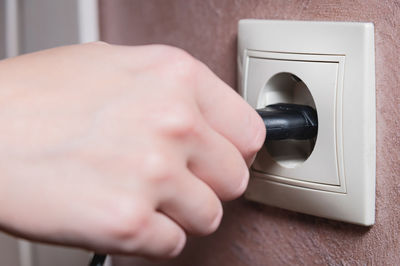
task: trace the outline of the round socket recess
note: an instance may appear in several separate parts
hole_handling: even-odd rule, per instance
[[[257,106],[266,106],[278,103],[290,103],[310,106],[316,109],[315,103],[310,91],[305,83],[298,77],[292,73],[282,72],[275,75],[269,79],[264,87],[260,92],[259,98]],[[316,137],[309,140],[288,140],[270,141],[266,143],[265,147],[271,157],[279,164],[284,167],[293,168],[301,164],[308,159],[314,148],[316,140]]]
[[[249,57],[245,79],[246,81],[245,88],[247,101],[256,108],[261,108],[266,105],[281,102],[309,105],[317,109],[318,121],[318,133],[316,141],[282,141],[270,142],[259,152],[252,168],[260,174],[265,174],[270,179],[279,180],[285,183],[306,187],[317,188],[333,191],[345,192],[345,182],[341,173],[341,150],[337,150],[337,143],[341,142],[340,133],[341,117],[339,113],[342,109],[337,106],[337,97],[341,94],[340,69],[340,58],[336,57],[312,58],[308,56],[299,54],[265,53],[257,51],[246,51]]]

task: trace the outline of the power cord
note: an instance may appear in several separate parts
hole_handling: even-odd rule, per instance
[[[89,265],[90,266],[103,266],[104,263],[106,259],[107,255],[101,254],[99,254],[95,253]]]

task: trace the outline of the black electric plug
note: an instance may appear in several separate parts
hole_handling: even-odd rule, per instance
[[[267,130],[266,141],[275,140],[283,140],[287,139],[302,140],[312,139],[316,137],[318,129],[318,122],[316,110],[310,106],[294,104],[280,103],[269,105],[264,108],[256,110],[263,120]]]

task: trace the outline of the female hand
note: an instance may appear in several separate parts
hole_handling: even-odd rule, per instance
[[[154,257],[173,257],[180,253],[185,243],[186,233],[204,235],[212,233],[219,225],[222,214],[221,200],[231,200],[241,195],[246,188],[249,176],[248,167],[264,142],[265,128],[257,113],[235,92],[201,63],[186,53],[176,48],[158,45],[132,47],[116,46],[100,43],[91,43],[48,50],[0,61],[0,228],[12,234],[34,240],[51,243],[81,247],[101,252],[138,255]]]

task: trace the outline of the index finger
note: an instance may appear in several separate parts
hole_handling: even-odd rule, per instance
[[[202,64],[199,72],[196,77],[196,98],[201,112],[205,119],[213,129],[226,138],[241,152],[248,165],[252,163],[254,157],[263,144],[265,139],[266,131],[265,126],[262,120],[253,108],[248,104],[230,87],[215,75],[209,68]]]

